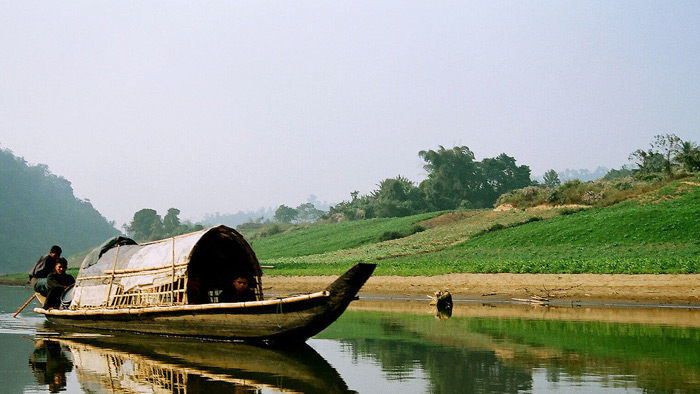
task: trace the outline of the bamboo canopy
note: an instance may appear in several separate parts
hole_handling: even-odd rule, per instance
[[[261,268],[253,250],[240,233],[226,226],[221,225],[196,232],[140,245],[128,238],[116,237],[107,241],[88,255],[82,263],[73,292],[69,309],[102,308],[106,307],[118,309],[140,307],[166,306],[216,302],[219,293],[230,285],[237,276],[247,276],[250,281],[250,287],[256,290],[257,299],[262,300]]]

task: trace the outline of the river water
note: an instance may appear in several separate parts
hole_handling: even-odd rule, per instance
[[[451,317],[436,317],[425,300],[357,300],[337,322],[302,346],[289,349],[273,349],[236,343],[152,336],[63,332],[32,312],[33,303],[13,320],[12,315],[32,294],[28,288],[0,286],[0,393],[332,393],[668,393],[700,392],[700,310],[688,308],[661,308],[586,306],[538,307],[505,303],[456,302]]]

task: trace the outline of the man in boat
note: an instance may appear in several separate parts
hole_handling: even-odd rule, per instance
[[[57,308],[60,306],[62,293],[69,287],[75,283],[75,279],[71,275],[66,273],[67,267],[67,262],[65,258],[59,258],[59,259],[55,266],[54,272],[53,272],[47,276],[46,281],[48,290],[45,303],[43,307],[44,309]]]
[[[233,286],[225,289],[219,294],[218,298],[219,302],[236,302],[255,301],[256,297],[254,291],[249,287],[250,279],[244,275],[238,275],[233,282]]]
[[[39,258],[29,275],[30,284],[31,284],[35,292],[42,294],[40,295],[46,296],[48,290],[46,286],[46,277],[55,270],[55,266],[61,256],[62,250],[59,245],[53,245],[50,250],[49,254],[44,255]]]

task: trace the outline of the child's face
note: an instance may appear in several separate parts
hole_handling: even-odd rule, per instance
[[[248,289],[248,280],[245,278],[238,278],[234,280],[234,283],[235,289],[237,293],[241,293]]]

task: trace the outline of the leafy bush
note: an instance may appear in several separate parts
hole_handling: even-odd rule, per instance
[[[573,214],[586,210],[586,208],[584,207],[579,207],[581,206],[577,207],[565,207],[559,210],[560,214],[563,215],[568,215]]]
[[[505,228],[505,226],[503,224],[499,223],[495,223],[488,228],[487,232],[497,231]]]
[[[260,232],[260,237],[266,237],[278,234],[283,232],[282,228],[277,224],[272,224]]]
[[[425,231],[425,228],[419,224],[416,224],[412,226],[410,230],[410,235]]]
[[[394,230],[386,231],[379,236],[378,239],[379,242],[383,242],[385,241],[403,238],[420,232],[425,231],[425,228],[419,224],[415,224],[408,230],[403,232]]]
[[[671,179],[660,177],[653,174],[646,176],[616,178],[609,180],[602,179],[590,182],[582,182],[576,179],[570,180],[557,187],[548,189],[532,186],[509,192],[500,196],[497,202],[498,205],[509,204],[516,208],[524,209],[544,204],[553,205],[576,205],[581,204],[599,207],[609,206],[644,194],[672,181]]]
[[[386,231],[378,237],[378,241],[381,242],[402,238],[406,235],[402,233],[397,231]]]
[[[660,173],[639,173],[635,175],[635,179],[644,182],[661,182],[665,180],[666,176]]]

